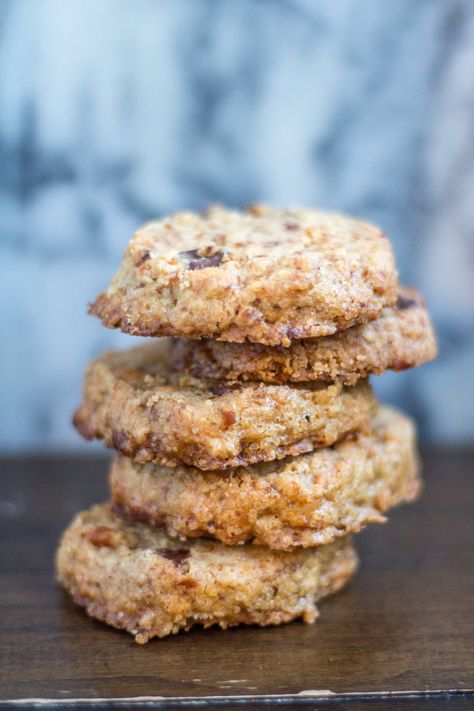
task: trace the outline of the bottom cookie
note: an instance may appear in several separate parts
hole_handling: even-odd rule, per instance
[[[216,624],[223,628],[240,624],[277,625],[299,618],[310,624],[317,616],[316,601],[340,589],[357,569],[357,557],[350,540],[346,538],[326,546],[289,552],[275,551],[254,544],[232,547],[211,540],[197,539],[183,544],[144,524],[125,521],[105,503],[77,515],[64,534],[57,553],[58,579],[77,603],[85,608],[89,615],[133,634],[137,642],[143,644],[153,637],[162,637],[200,624],[206,627]]]

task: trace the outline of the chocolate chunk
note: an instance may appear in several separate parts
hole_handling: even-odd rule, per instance
[[[157,550],[162,556],[168,560],[172,561],[177,568],[190,556],[190,550],[183,548],[177,549],[165,548],[161,548]]]
[[[149,250],[147,249],[143,249],[136,259],[135,264],[136,267],[140,267],[140,266],[151,258],[151,255]]]
[[[179,253],[179,257],[189,261],[187,269],[192,270],[203,269],[213,267],[218,267],[222,262],[227,253],[221,249],[216,249],[212,246],[186,251]]]
[[[114,430],[112,433],[112,445],[114,449],[121,451],[125,450],[128,444],[128,438],[125,432],[121,430]]]
[[[209,386],[209,391],[216,396],[220,396],[232,391],[238,391],[242,390],[242,385],[239,383],[228,383],[217,382]]]
[[[291,327],[287,327],[287,336],[292,340],[296,340],[301,339],[301,333],[300,329],[295,328]]]
[[[292,221],[289,221],[284,224],[286,230],[293,231],[297,230],[299,226],[296,222]]]
[[[412,307],[417,305],[417,302],[413,299],[408,298],[400,294],[398,297],[396,304],[396,308],[400,310],[404,310]]]

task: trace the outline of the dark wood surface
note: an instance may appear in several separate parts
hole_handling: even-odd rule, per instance
[[[0,625],[1,647],[0,700],[25,699],[56,699],[70,705],[74,699],[129,699],[149,696],[154,706],[176,707],[196,697],[208,703],[236,709],[237,697],[248,696],[247,706],[284,701],[284,707],[333,708],[335,700],[354,711],[380,701],[383,708],[402,709],[423,703],[431,708],[474,708],[474,601],[473,452],[465,451],[431,451],[424,455],[426,487],[419,503],[394,511],[389,525],[368,527],[357,539],[362,559],[361,570],[347,590],[320,605],[321,617],[313,627],[296,623],[278,628],[260,629],[244,627],[228,631],[198,629],[138,647],[129,636],[91,620],[70,602],[54,582],[53,555],[59,533],[76,511],[106,497],[106,459],[85,457],[12,457],[0,459],[0,511],[1,533]],[[131,700],[122,704],[130,709]]]

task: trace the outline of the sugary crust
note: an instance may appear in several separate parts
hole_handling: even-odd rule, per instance
[[[403,287],[400,292],[396,307],[386,307],[379,318],[368,323],[350,328],[333,335],[320,338],[296,341],[288,348],[255,344],[224,343],[212,340],[195,341],[186,339],[177,339],[173,345],[173,366],[179,370],[187,371],[198,377],[214,378],[247,381],[256,380],[273,383],[310,381],[317,380],[332,382],[338,379],[348,386],[371,374],[380,374],[389,369],[398,371],[417,366],[435,357],[437,352],[436,340],[429,316],[420,294],[413,289]]]
[[[262,464],[230,471],[226,477],[221,473],[205,472],[189,467],[169,468],[137,464],[124,457],[115,458],[110,473],[111,497],[117,507],[131,517],[166,529],[169,535],[183,539],[201,536],[209,536],[231,545],[251,542],[282,550],[327,544],[342,536],[357,532],[368,523],[385,521],[383,513],[397,504],[415,499],[420,488],[414,426],[409,418],[389,408],[382,408],[373,421],[370,433],[356,435],[333,446],[281,462]]]
[[[235,212],[216,207],[204,214],[180,213],[166,219],[146,225],[136,233],[126,249],[121,266],[106,292],[100,295],[90,309],[108,327],[118,327],[129,334],[160,336],[166,335],[193,338],[203,337],[236,342],[248,341],[270,345],[288,346],[295,339],[324,336],[379,317],[384,306],[395,304],[397,296],[397,275],[391,245],[381,231],[368,223],[340,215],[310,210],[275,210],[260,205],[243,212]]]
[[[198,624],[208,627],[217,624],[223,628],[239,624],[277,625],[300,617],[309,624],[317,617],[316,600],[340,589],[357,568],[357,558],[350,541],[346,539],[318,549],[299,550],[291,553],[279,552],[256,546],[229,547],[217,542],[198,539],[183,546],[160,531],[141,524],[127,522],[112,513],[106,504],[77,515],[64,534],[57,555],[58,579],[77,603],[85,608],[89,615],[132,633],[138,643],[144,643],[153,637],[163,637]]]
[[[169,366],[169,343],[160,341],[130,350],[108,353],[92,363],[86,373],[82,405],[73,417],[75,425],[86,439],[102,438],[108,446],[141,463],[151,462],[174,466],[183,463],[203,469],[221,469],[277,459],[310,451],[318,447],[332,444],[348,432],[363,428],[375,411],[376,401],[368,383],[362,380],[352,389],[339,384],[272,385],[261,383],[243,384],[205,380],[177,373]]]

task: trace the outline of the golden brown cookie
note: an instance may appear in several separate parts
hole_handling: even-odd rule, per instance
[[[225,475],[183,466],[174,468],[138,464],[122,456],[116,458],[111,467],[110,480],[112,499],[117,507],[131,517],[166,529],[169,535],[183,539],[203,536],[215,538],[227,544],[241,544],[249,541],[282,550],[327,544],[339,537],[357,532],[368,523],[386,521],[382,513],[401,502],[414,500],[420,488],[414,426],[409,418],[389,408],[381,408],[373,421],[369,432],[355,435],[333,446],[279,462],[273,462],[232,470]]]
[[[173,345],[173,366],[179,370],[189,372],[200,377],[248,381],[253,380],[276,383],[320,380],[330,382],[340,379],[345,385],[352,385],[371,374],[380,374],[389,369],[398,371],[417,366],[435,357],[437,350],[435,337],[430,319],[421,295],[413,289],[405,287],[401,290],[395,307],[386,307],[379,318],[368,323],[350,328],[330,336],[293,342],[288,348],[255,344],[224,343],[212,340],[195,341],[187,339],[176,339]]]
[[[137,643],[145,643],[153,637],[162,637],[200,624],[206,627],[216,624],[223,628],[240,624],[277,625],[299,618],[310,624],[317,616],[316,601],[340,589],[357,568],[357,557],[349,539],[318,548],[288,552],[273,551],[260,546],[227,546],[214,541],[196,539],[184,546],[161,531],[139,523],[127,522],[111,512],[108,505],[101,505],[77,515],[63,536],[57,555],[58,580],[70,593],[76,603],[84,607],[89,615],[133,634]]]
[[[368,383],[362,380],[352,389],[337,383],[328,385],[320,383],[281,385],[211,381],[177,373],[169,366],[169,344],[165,341],[156,342],[127,351],[111,352],[94,361],[87,370],[82,405],[75,414],[74,423],[85,439],[100,438],[109,446],[141,463],[152,462],[174,466],[183,463],[203,469],[222,469],[276,459],[310,451],[318,447],[332,444],[348,432],[360,429],[369,421],[376,408],[376,401]]]
[[[129,334],[160,336],[165,335],[239,342],[248,341],[270,345],[289,345],[293,339],[324,336],[379,317],[384,306],[395,304],[397,296],[397,275],[390,243],[379,229],[363,221],[335,214],[306,209],[280,210],[257,206],[240,213],[215,206],[204,214],[183,213],[146,225],[136,233],[126,249],[120,269],[105,292],[100,295],[90,309],[107,327],[118,327]]]

